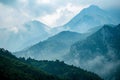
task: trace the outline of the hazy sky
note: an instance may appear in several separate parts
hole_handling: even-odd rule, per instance
[[[25,22],[32,20],[38,20],[52,27],[62,25],[69,21],[70,19],[78,13],[84,8],[89,6],[90,5],[96,5],[102,8],[119,8],[120,6],[120,0],[0,0],[0,27],[16,27],[20,26]]]

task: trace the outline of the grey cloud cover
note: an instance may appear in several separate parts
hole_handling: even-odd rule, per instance
[[[52,17],[48,17],[48,16],[57,17],[57,18],[52,21],[57,21],[55,22],[51,22],[51,24],[57,26],[55,25],[59,26],[61,24],[65,24],[63,23],[69,21],[69,19],[70,19],[77,14],[80,10],[86,6],[92,5],[96,5],[103,8],[116,8],[114,7],[120,8],[120,0],[85,0],[87,1],[83,0],[0,0],[0,4],[2,4],[2,6],[7,6],[8,10],[10,8],[14,8],[15,12],[17,12],[17,11],[32,19],[40,18],[39,19],[39,21],[42,21],[48,23],[49,26],[49,19],[48,22],[46,20],[48,19],[42,20],[43,17],[50,18]],[[62,10],[57,13],[58,10],[62,8],[66,8],[68,4],[72,4],[71,8],[75,6],[76,7],[77,10],[78,11],[73,10],[75,11],[71,12],[65,9]],[[81,8],[79,9],[77,9],[77,8]],[[62,16],[63,18],[63,19],[61,18]],[[10,15],[9,12],[8,14]],[[2,9],[1,11],[3,11]]]

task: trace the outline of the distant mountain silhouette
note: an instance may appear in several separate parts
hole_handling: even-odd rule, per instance
[[[24,48],[28,47],[34,44],[39,42],[40,41],[45,39],[48,38],[49,34],[47,31],[47,29],[48,29],[50,28],[46,25],[38,21],[28,21],[30,22],[26,22],[23,26],[14,28],[7,29],[9,28],[0,29],[0,47],[3,47],[9,50],[14,52],[15,51],[20,50]]]
[[[89,6],[89,7],[84,9],[69,21],[69,22],[64,25],[65,28],[67,29],[67,28],[73,31],[82,32],[86,32],[90,29],[95,27],[98,26],[106,24],[119,24],[120,18],[118,21],[118,18],[113,14],[111,14],[112,12],[105,10],[102,9],[97,6],[93,5]]]
[[[66,31],[62,31],[64,32],[61,32],[51,37],[44,41],[38,43],[34,45],[29,48],[25,49],[26,50],[20,51],[15,53],[16,56],[31,57],[35,59],[41,59],[39,60],[43,59],[46,60],[46,59],[50,60],[61,59],[63,55],[64,56],[67,52],[68,53],[69,50],[71,45],[75,42],[79,40],[81,40],[85,38],[85,34],[84,37],[82,34],[74,32]]]

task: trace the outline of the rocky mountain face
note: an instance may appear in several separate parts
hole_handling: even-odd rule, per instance
[[[117,71],[116,70],[120,65],[120,32],[119,34],[120,30],[120,24],[116,26],[114,26],[104,25],[104,26],[93,34],[86,38],[85,40],[76,42],[77,43],[73,44],[70,50],[69,54],[67,54],[66,59],[67,62],[71,64],[76,64],[74,65],[79,66],[83,68],[97,73],[106,79],[111,80],[118,80],[113,75],[111,79],[108,79],[109,75],[113,74]],[[107,79],[106,77],[107,75]],[[116,79],[113,79],[114,78]]]

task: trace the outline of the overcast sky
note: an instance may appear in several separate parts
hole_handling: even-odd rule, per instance
[[[46,24],[51,27],[58,26],[65,24],[67,22],[74,16],[82,10],[82,9],[91,5],[96,5],[102,8],[119,8],[120,4],[120,0],[0,0],[0,27],[17,27],[26,22],[32,20],[38,20]]]

